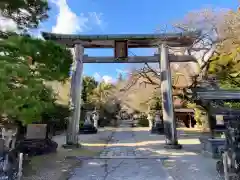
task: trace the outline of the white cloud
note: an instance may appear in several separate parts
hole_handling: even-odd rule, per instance
[[[59,11],[57,18],[56,25],[52,28],[52,32],[57,33],[61,33],[70,34],[83,31],[84,27],[85,28],[87,21],[88,23],[88,18],[86,17],[82,14],[79,16],[72,11],[68,5],[66,0],[52,0],[53,3],[58,7]]]
[[[3,12],[0,12],[0,30],[6,32],[6,31],[15,32],[19,33],[20,31],[17,26],[17,24],[13,19],[9,18],[3,17],[1,13]],[[13,13],[12,16],[16,18],[17,17],[19,16],[25,18],[29,16],[30,14],[27,10],[23,9],[19,9],[18,13]],[[28,30],[27,28],[26,30]]]
[[[113,82],[113,78],[110,76],[106,75],[105,74],[102,78],[105,83],[112,83]]]
[[[103,13],[89,12],[90,19],[91,17],[93,21],[96,25],[101,26],[103,25],[103,20],[102,19]]]
[[[104,81],[102,82],[109,83],[113,83],[113,78],[111,76],[105,75],[101,76],[100,74],[96,72],[93,76],[94,77],[96,81],[100,82]]]
[[[29,30],[29,33],[36,38],[44,40],[44,38],[42,36],[41,32],[47,31],[46,30],[43,26],[42,28],[42,24],[41,23],[37,29],[33,29]]]
[[[101,81],[101,79],[102,79],[100,74],[98,73],[96,73],[92,76],[94,77],[96,81]]]
[[[79,32],[83,32],[84,30],[89,29],[88,25],[93,24],[98,26],[102,26],[103,21],[102,18],[102,13],[92,12],[90,12],[86,14],[82,13],[79,15],[78,15],[71,10],[67,3],[67,0],[51,0],[51,2],[55,4],[57,7],[59,12],[57,16],[56,25],[52,27],[52,32],[57,33],[67,34],[71,34]]]
[[[2,16],[1,15],[0,13],[0,30],[4,32],[9,31],[17,31],[17,24],[11,19],[6,18]]]
[[[123,74],[128,74],[129,72],[129,70],[126,70],[116,69],[117,72]]]

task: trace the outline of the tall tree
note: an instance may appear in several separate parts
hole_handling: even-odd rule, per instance
[[[89,76],[85,76],[83,79],[83,83],[82,98],[85,104],[86,103],[90,103],[91,99],[91,97],[94,93],[94,89],[96,89],[98,85],[98,83],[94,78]]]
[[[0,88],[1,94],[0,98],[2,104],[0,110],[1,115],[8,116],[7,120],[12,120],[16,119],[21,121],[25,124],[42,120],[42,113],[48,109],[52,108],[55,101],[55,97],[53,91],[45,85],[44,81],[49,80],[63,80],[67,78],[72,59],[70,51],[65,48],[48,41],[44,41],[24,36],[9,36],[8,38],[1,41],[0,50],[2,53],[0,56],[0,65],[1,79],[0,83],[1,89]]]
[[[112,87],[112,85],[108,83],[102,82],[100,83],[99,83],[97,87],[94,89],[93,94],[91,97],[91,101],[98,107],[100,108],[101,106],[107,102],[110,95],[110,90]]]
[[[69,77],[69,71],[72,61],[72,56],[71,51],[66,48],[55,43],[50,41],[45,41],[27,36],[10,36],[0,42],[0,48],[1,52],[5,52],[5,56],[11,56],[22,57],[29,62],[32,67],[32,71],[35,71],[35,73],[38,73],[41,78],[45,80],[57,80],[61,81]],[[15,62],[17,63],[17,59]]]
[[[0,5],[0,15],[4,17],[12,20],[16,23],[17,27],[21,30],[26,31],[30,28],[37,28],[40,22],[47,19],[48,17],[49,5],[47,0],[1,0]]]
[[[55,99],[55,95],[50,87],[46,86],[46,81],[51,81],[53,80],[62,81],[68,78],[69,71],[72,60],[71,52],[64,47],[56,44],[50,41],[44,41],[25,35],[21,36],[16,33],[26,34],[31,28],[37,28],[40,23],[48,17],[47,13],[49,9],[48,1],[44,0],[2,0],[0,3],[0,16],[8,20],[12,20],[17,26],[19,31],[17,33],[9,32],[5,33],[0,42],[0,65],[1,63],[0,69],[1,75],[0,79],[1,92],[0,98],[1,100],[0,113],[8,121],[20,120],[25,124],[42,120],[42,114],[54,107]]]
[[[220,83],[224,88],[236,88],[236,87],[240,88],[240,61],[239,57],[240,53],[240,48],[235,48],[237,49],[233,49],[232,52],[226,53],[222,53],[218,55],[213,56],[211,60],[213,61],[209,64],[209,74],[213,74],[217,76]]]
[[[222,73],[215,73],[216,75],[220,75],[219,78],[226,76],[230,77],[237,74],[235,73],[238,66],[236,51],[231,55],[236,57],[233,63],[233,58],[226,58],[226,55],[222,56],[225,51],[227,53],[232,52],[228,49],[236,50],[236,46],[238,45],[239,39],[238,35],[240,19],[240,13],[231,11],[230,10],[202,9],[202,10],[189,13],[180,21],[174,24],[174,28],[177,29],[177,32],[186,32],[193,31],[200,32],[194,43],[190,47],[186,47],[178,50],[180,53],[195,56],[199,63],[188,63],[187,68],[188,68],[188,72],[195,69],[195,72],[190,74],[181,72],[175,73],[173,79],[183,76],[188,79],[192,81],[185,86],[181,88],[180,96],[187,94],[187,90],[191,88],[197,87],[203,80],[208,78],[210,65],[211,67],[211,73],[214,65],[214,67],[221,65],[226,71],[222,71]],[[160,70],[157,66],[153,67],[146,63],[144,67],[136,69],[131,75],[131,83],[124,89],[129,89],[129,87],[133,86],[138,80],[143,78],[147,84],[151,84],[160,87]],[[176,49],[170,47],[170,51],[176,52]],[[180,89],[173,85],[173,89]],[[224,58],[225,64],[222,63]],[[183,63],[178,63],[179,66]],[[228,75],[224,74],[223,72],[227,73]],[[173,62],[171,66],[174,66]],[[233,67],[233,64],[237,66]],[[187,74],[190,77],[186,77]],[[228,63],[225,61],[228,60]],[[176,72],[179,70],[175,70]]]

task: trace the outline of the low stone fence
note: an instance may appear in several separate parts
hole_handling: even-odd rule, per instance
[[[214,138],[204,137],[199,137],[199,139],[201,143],[202,153],[205,155],[209,156],[213,158],[221,158],[221,156],[224,150],[225,146],[225,139],[223,138],[216,138],[212,139]]]

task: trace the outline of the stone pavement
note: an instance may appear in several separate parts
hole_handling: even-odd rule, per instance
[[[208,157],[204,157],[200,152],[201,147],[197,136],[182,136],[179,132],[179,143],[183,145],[183,150],[174,150],[164,149],[163,144],[164,146],[164,136],[154,135],[150,135],[146,130],[145,132],[143,128],[142,131],[136,131],[135,133],[137,138],[136,139],[138,146],[138,150],[147,151],[154,153],[161,154],[159,155],[167,157],[162,159],[163,165],[165,169],[166,169],[173,179],[178,180],[222,180],[222,176],[221,178],[216,171],[216,160]]]
[[[58,143],[58,148],[57,153],[48,154],[46,155],[38,156],[31,158],[31,162],[24,168],[24,175],[22,180],[65,180],[69,178],[69,173],[73,167],[77,166],[82,163],[76,159],[68,158],[74,156],[94,156],[100,153],[104,148],[104,146],[112,134],[113,128],[100,128],[98,134],[86,135],[79,135],[79,140],[83,145],[83,147],[79,149],[66,149],[62,148],[62,145],[65,144],[66,135],[65,134],[54,136],[52,139]],[[103,146],[91,147],[86,145],[91,144],[95,144],[99,143],[104,145]]]
[[[148,132],[146,128],[132,128],[120,127],[112,135],[111,140],[99,156],[85,159],[78,157],[82,162],[81,166],[74,169],[69,180],[79,180],[77,179],[86,180],[219,180],[221,179],[216,172],[215,167],[216,160],[204,157],[198,153],[200,147],[198,138],[180,137],[180,143],[184,145],[182,150],[166,150],[163,148],[164,142],[164,136],[158,135],[153,135]]]
[[[168,175],[167,171],[163,168],[162,161],[165,157],[160,155],[156,156],[151,156],[155,154],[148,151],[137,150],[136,137],[136,133],[130,128],[119,128],[113,135],[111,140],[106,148],[102,152],[98,157],[83,160],[81,167],[74,169],[72,176],[69,180],[79,180],[77,179],[86,180],[148,180],[172,180],[172,178]]]

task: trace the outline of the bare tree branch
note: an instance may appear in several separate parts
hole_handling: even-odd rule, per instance
[[[189,67],[182,67],[182,69],[186,69],[186,73],[195,68],[193,67],[198,67],[198,71],[194,75],[190,74],[182,73],[186,76],[186,82],[189,77],[191,79],[191,83],[185,86],[180,88],[175,84],[173,84],[174,94],[180,97],[190,101],[191,100],[188,96],[188,90],[197,87],[200,83],[200,82],[207,78],[209,66],[214,60],[210,59],[224,49],[231,48],[234,46],[234,43],[240,43],[240,13],[235,13],[228,10],[202,9],[204,10],[192,12],[186,15],[187,16],[178,23],[174,24],[173,26],[177,32],[196,31],[202,32],[192,45],[181,50],[185,54],[193,56],[198,60],[198,64],[191,65],[191,63]],[[155,90],[160,88],[161,84],[160,79],[160,72],[159,68],[154,68],[147,63],[145,63],[145,66],[141,68],[132,70],[127,81],[126,80],[126,85],[122,88],[122,92],[127,93],[133,88],[136,88],[137,83],[146,83],[150,87],[154,87]],[[174,77],[177,82],[180,77],[181,71],[179,74],[175,73]],[[166,26],[158,31],[166,32],[167,28]],[[169,47],[172,52],[176,52],[176,49]]]

